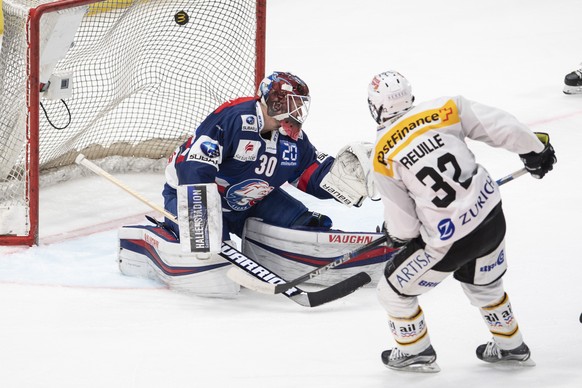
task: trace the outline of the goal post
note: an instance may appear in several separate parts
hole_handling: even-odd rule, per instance
[[[76,169],[74,160],[79,153],[116,171],[132,171],[132,166],[164,162],[177,146],[186,139],[209,113],[228,99],[253,95],[264,75],[265,57],[266,0],[2,0],[4,19],[4,33],[0,58],[0,245],[33,245],[38,243],[39,227],[39,181],[63,180],[61,171]]]

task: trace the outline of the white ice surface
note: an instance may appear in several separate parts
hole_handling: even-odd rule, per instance
[[[508,225],[507,242],[509,269],[504,280],[518,320],[537,367],[513,371],[481,363],[474,355],[476,346],[490,338],[477,310],[469,305],[458,284],[451,278],[420,299],[442,371],[434,375],[403,374],[385,369],[379,359],[380,352],[394,344],[374,289],[363,289],[341,300],[314,309],[303,308],[282,296],[265,296],[245,290],[234,300],[206,299],[173,293],[154,281],[123,277],[116,268],[116,228],[123,224],[142,222],[147,207],[98,177],[84,178],[44,189],[41,193],[41,246],[28,249],[2,248],[0,260],[0,387],[14,388],[59,387],[296,387],[473,387],[582,387],[582,280],[582,264],[578,242],[582,209],[579,183],[582,139],[582,97],[562,94],[563,79],[582,59],[580,49],[582,2],[574,0],[409,1],[272,0],[268,1],[267,70],[291,70],[308,82],[313,98],[306,131],[320,150],[333,154],[345,143],[355,140],[374,141],[374,128],[366,103],[366,88],[374,73],[393,68],[408,76],[418,101],[442,95],[457,94],[506,109],[538,131],[549,131],[559,158],[555,170],[540,182],[527,175],[501,188]],[[323,202],[300,196],[312,209],[330,215],[339,229],[369,231],[381,222],[381,204],[368,202],[362,209],[347,209],[333,202]],[[497,178],[522,167],[516,155],[470,143],[482,164]],[[159,175],[123,175],[118,177],[160,205],[163,177]]]

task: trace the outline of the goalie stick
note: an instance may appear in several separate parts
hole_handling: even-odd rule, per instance
[[[322,274],[328,270],[337,267],[344,263],[385,243],[388,239],[387,235],[383,235],[377,239],[355,250],[345,254],[325,265],[317,268],[293,280],[284,283],[259,281],[250,277],[236,268],[231,268],[227,273],[228,277],[232,280],[248,288],[258,292],[269,294],[276,294],[283,293],[296,286]],[[354,277],[358,275],[365,274],[365,272],[361,272],[353,276]],[[350,279],[348,278],[343,281]]]
[[[281,293],[299,304],[306,307],[315,307],[332,301],[341,298],[350,294],[371,281],[370,276],[363,271],[330,286],[317,291],[308,292],[294,286],[288,286]],[[242,278],[246,277],[250,280],[258,283],[276,285],[289,285],[286,281],[270,270],[259,264],[252,259],[227,244],[223,243],[220,256],[235,265],[228,273],[230,278],[230,273],[233,269],[237,269],[238,277]]]
[[[292,286],[287,287],[281,293],[290,299],[299,304],[306,307],[316,307],[329,302],[339,299],[352,293],[361,287],[369,283],[372,280],[368,274],[361,272],[328,287],[318,291],[308,292]],[[266,282],[272,282],[276,284],[288,284],[285,280],[272,271],[256,262],[236,249],[223,242],[221,246],[221,251],[219,255],[232,264],[250,279],[254,280],[258,283],[271,284]],[[78,164],[82,165],[97,174],[105,178],[145,204],[177,223],[178,221],[175,215],[169,212],[165,209],[150,201],[108,173],[92,162],[85,158],[84,154],[79,154],[75,161]],[[166,226],[152,217],[145,217],[158,226],[166,229]]]
[[[255,278],[250,277],[235,268],[230,269],[227,274],[233,280],[245,287],[261,293],[272,294],[276,294],[283,293],[292,288],[298,285],[324,273],[333,268],[337,267],[358,256],[371,250],[388,241],[388,236],[385,235],[353,251],[349,252],[325,265],[317,268],[297,278],[282,284],[273,284],[273,282],[268,282],[260,281]],[[522,168],[497,180],[497,185],[500,186],[513,180],[525,174],[527,170]]]

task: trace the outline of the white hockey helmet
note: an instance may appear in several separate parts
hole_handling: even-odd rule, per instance
[[[411,85],[406,78],[396,71],[387,71],[374,76],[368,88],[368,101],[370,112],[375,121],[380,124],[396,116],[405,112],[411,108],[414,101]]]

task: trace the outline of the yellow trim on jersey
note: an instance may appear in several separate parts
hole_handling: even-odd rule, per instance
[[[377,141],[374,152],[375,157],[373,163],[374,171],[389,177],[394,177],[393,163],[400,151],[410,144],[415,138],[431,130],[449,126],[460,122],[460,118],[458,112],[458,108],[452,99],[445,103],[442,107],[426,110],[400,121],[395,125]]]
[[[0,0],[0,35],[4,34],[3,33],[4,25],[3,15],[2,6],[2,0]]]

